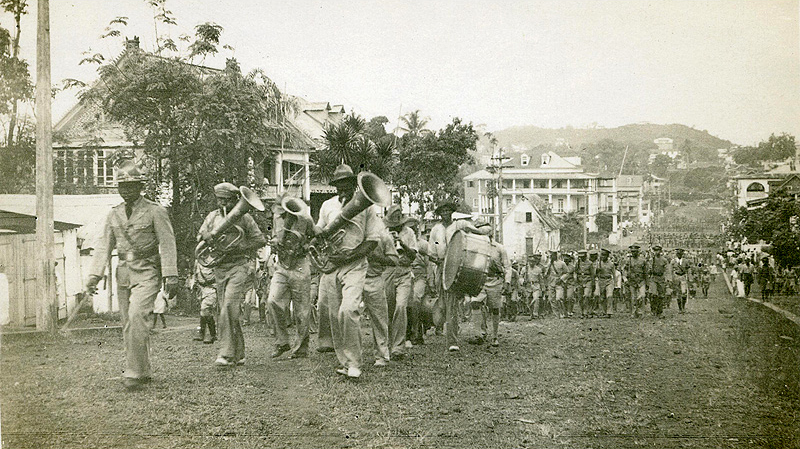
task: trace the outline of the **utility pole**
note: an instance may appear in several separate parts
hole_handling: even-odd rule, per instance
[[[505,162],[509,162],[512,158],[506,158],[502,147],[497,154],[494,154],[491,158],[491,165],[486,169],[491,173],[497,173],[498,186],[497,189],[497,196],[495,206],[495,210],[497,219],[496,234],[496,239],[498,243],[503,243],[503,238],[502,228],[503,226],[503,214],[502,210],[503,206],[503,181],[502,172],[503,168],[512,168],[513,166],[504,165]]]
[[[53,197],[53,166],[51,100],[50,41],[49,0],[38,0],[37,52],[36,113],[36,219],[37,271],[37,309],[36,326],[38,330],[47,330],[55,332],[57,328],[58,308],[54,279],[55,275]]]

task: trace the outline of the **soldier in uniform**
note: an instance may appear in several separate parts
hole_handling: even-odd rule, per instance
[[[267,305],[273,319],[273,327],[276,339],[276,345],[270,356],[275,358],[291,350],[290,358],[303,358],[308,356],[309,336],[309,327],[311,316],[311,266],[308,254],[308,243],[314,236],[312,218],[308,215],[290,213],[280,206],[275,224],[276,233],[273,246],[278,260],[271,281]],[[293,347],[289,345],[289,335],[287,327],[290,317],[290,303],[296,320],[297,340]]]
[[[107,218],[103,233],[96,245],[91,269],[86,285],[87,292],[94,293],[110,257],[112,250],[116,248],[119,261],[116,272],[118,296],[122,322],[126,361],[123,376],[123,384],[127,390],[136,390],[151,380],[152,372],[149,358],[150,348],[150,316],[153,312],[155,299],[162,287],[162,279],[167,297],[174,297],[178,289],[176,244],[172,226],[165,208],[145,198],[141,194],[146,176],[133,160],[125,160],[120,165],[117,172],[118,192],[125,202],[112,209]]]
[[[492,246],[488,271],[484,286],[486,306],[491,317],[491,325],[489,331],[489,337],[491,341],[491,346],[495,347],[499,346],[498,334],[500,315],[500,310],[502,306],[502,292],[509,289],[512,280],[511,265],[506,251],[503,245],[495,241],[493,237],[494,231],[491,225],[488,224],[490,241]]]
[[[350,220],[341,228],[343,235],[338,252],[328,257],[333,267],[332,271],[322,274],[320,281],[319,301],[320,315],[327,308],[333,347],[341,367],[336,369],[336,373],[351,379],[360,378],[362,352],[361,341],[359,304],[361,303],[367,270],[367,255],[373,251],[380,239],[380,233],[384,226],[375,213],[372,207],[368,207]],[[322,205],[316,231],[318,233],[341,214],[342,209],[354,196],[357,186],[357,179],[350,166],[343,164],[336,168],[329,184],[337,188],[337,195],[325,201]],[[320,339],[321,345],[323,340],[323,326],[320,318]]]
[[[501,313],[501,318],[511,322],[516,321],[517,309],[517,305],[519,297],[519,282],[520,278],[519,269],[519,265],[516,261],[511,264],[511,282],[509,288],[503,292],[503,305]]]
[[[646,288],[646,271],[645,260],[640,254],[638,245],[632,245],[630,248],[630,254],[625,260],[622,272],[624,283],[630,296],[631,310],[631,317],[642,317],[641,309],[643,305]]]
[[[604,248],[601,251],[601,257],[596,266],[597,293],[600,316],[606,318],[612,317],[609,311],[609,307],[613,299],[613,294],[615,282],[614,277],[616,269],[615,264],[609,259],[610,251]]]
[[[195,265],[194,278],[195,282],[194,289],[200,300],[200,327],[194,341],[201,341],[205,344],[211,344],[217,339],[216,330],[215,316],[218,312],[218,302],[213,269],[209,267],[205,267],[196,262]]]
[[[241,314],[242,303],[248,290],[252,288],[254,279],[256,250],[266,245],[266,239],[251,216],[246,212],[233,223],[242,230],[242,238],[230,248],[226,248],[214,267],[218,298],[220,304],[219,329],[221,347],[214,365],[225,367],[244,364],[245,354],[245,344],[242,331]],[[220,226],[239,201],[239,189],[231,183],[224,182],[216,185],[214,191],[218,207],[207,215],[198,233],[198,241],[212,242],[212,232]]]
[[[565,283],[565,312],[567,317],[573,317],[574,313],[574,307],[576,295],[577,284],[576,263],[572,255],[568,253],[563,255],[564,262],[567,267],[567,275]]]
[[[543,291],[546,289],[546,285],[544,273],[544,268],[541,263],[542,255],[537,253],[535,253],[529,256],[529,266],[527,271],[528,277],[527,282],[531,296],[530,301],[529,308],[531,311],[531,319],[537,319],[541,316],[539,314]]]
[[[374,366],[381,367],[388,365],[391,357],[390,345],[389,322],[384,273],[386,268],[396,266],[399,262],[399,257],[394,244],[394,239],[387,229],[383,228],[380,232],[380,237],[376,246],[367,257],[368,266],[362,299],[365,306],[365,310],[368,315],[371,326],[373,338],[377,354]]]
[[[393,237],[399,260],[397,266],[387,267],[384,271],[384,277],[386,284],[386,293],[390,314],[389,322],[391,355],[395,359],[399,360],[406,356],[406,349],[405,345],[408,326],[407,308],[412,302],[413,290],[413,280],[411,266],[417,254],[417,244],[415,232],[407,224],[411,219],[403,216],[401,205],[393,205],[387,211],[384,223]]]
[[[577,285],[577,293],[579,297],[579,303],[581,310],[581,318],[589,318],[593,313],[593,297],[596,271],[595,264],[587,258],[587,250],[579,250],[575,268]]]
[[[568,268],[564,261],[559,259],[559,255],[557,251],[550,251],[550,262],[546,270],[546,277],[547,277],[549,301],[553,314],[563,319],[565,317],[564,306],[564,301],[566,284],[566,280],[568,276]]]
[[[411,266],[413,281],[413,292],[407,337],[413,345],[420,345],[424,344],[424,336],[426,328],[424,321],[424,301],[427,284],[428,248],[428,242],[421,236],[417,239],[418,250],[415,259]]]
[[[689,284],[691,273],[691,264],[688,258],[683,257],[685,252],[682,248],[675,249],[676,256],[671,263],[673,274],[674,292],[677,293],[679,313],[685,313],[685,308],[689,293]]]
[[[443,289],[443,281],[442,277],[443,269],[443,264],[446,253],[446,246],[447,242],[446,231],[448,226],[453,223],[452,214],[457,210],[457,204],[451,201],[447,201],[438,205],[434,211],[436,215],[440,216],[441,220],[433,226],[430,232],[429,239],[429,254],[430,260],[435,267],[434,271],[435,275],[433,281],[434,289],[437,293],[437,299],[432,310],[433,320],[437,334],[441,334],[446,320],[444,298],[441,293]]]
[[[446,322],[446,344],[448,351],[455,352],[461,350],[458,344],[459,326],[459,308],[464,299],[464,294],[454,289],[445,289],[443,279],[443,263],[450,240],[456,232],[461,231],[477,234],[487,235],[491,230],[489,226],[479,229],[465,219],[460,219],[453,221],[452,216],[455,209],[455,203],[449,202],[441,205],[436,209],[442,218],[442,222],[436,225],[431,231],[430,242],[435,250],[438,263],[437,278],[437,283],[440,289],[439,300],[443,302]],[[463,217],[468,218],[469,214]]]
[[[654,315],[660,318],[663,317],[664,302],[666,297],[666,282],[665,275],[667,274],[669,262],[662,254],[662,247],[656,244],[653,248],[653,255],[648,261],[646,270],[648,275],[651,311]]]

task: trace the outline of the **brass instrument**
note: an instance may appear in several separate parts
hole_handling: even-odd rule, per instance
[[[391,205],[391,194],[385,183],[377,176],[368,172],[360,172],[357,177],[358,188],[351,200],[344,205],[339,215],[331,221],[311,243],[309,247],[309,254],[312,262],[322,273],[331,273],[336,267],[329,262],[329,258],[340,250],[340,246],[346,233],[343,227],[357,215],[373,204],[377,204],[385,207]]]
[[[305,255],[307,242],[306,236],[313,224],[309,209],[305,202],[297,198],[291,197],[285,197],[281,203],[281,206],[286,212],[294,217],[290,226],[286,226],[285,220],[283,226],[276,234],[277,240],[274,245],[278,260],[286,269],[290,269],[294,268],[299,260]]]
[[[195,250],[195,256],[198,263],[205,267],[212,267],[218,265],[224,258],[226,253],[236,245],[245,236],[242,228],[234,223],[252,209],[264,211],[265,207],[255,192],[244,186],[240,186],[240,198],[238,202],[226,215],[222,223],[210,232],[210,238],[199,242]]]

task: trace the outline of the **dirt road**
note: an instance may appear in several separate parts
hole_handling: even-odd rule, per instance
[[[155,380],[144,392],[125,393],[121,386],[122,346],[119,331],[102,331],[61,338],[29,337],[2,340],[1,404],[3,446],[8,448],[173,447],[538,447],[599,448],[642,447],[800,447],[800,333],[796,326],[761,306],[728,297],[721,279],[713,286],[710,298],[691,301],[686,315],[677,315],[674,304],[664,320],[616,316],[610,319],[521,321],[501,324],[500,348],[463,344],[461,353],[446,354],[442,337],[428,336],[427,345],[411,349],[411,357],[383,369],[367,366],[360,382],[347,381],[334,374],[334,356],[315,354],[304,360],[269,359],[272,340],[260,324],[246,327],[247,365],[227,371],[211,367],[217,347],[192,342],[189,329],[162,332],[154,337]],[[366,362],[372,350],[365,330]],[[468,324],[462,334],[474,335],[474,327]]]

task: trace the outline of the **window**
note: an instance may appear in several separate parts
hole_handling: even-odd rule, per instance
[[[526,237],[525,242],[526,251],[526,255],[530,255],[533,254],[534,250],[533,239],[532,237]]]
[[[503,188],[506,189],[512,189],[513,183],[513,181],[509,179],[505,179],[504,181],[503,179]]]
[[[571,188],[580,189],[582,189],[586,187],[586,180],[582,179],[576,179],[571,181]]]
[[[764,186],[760,183],[754,182],[747,187],[747,191],[750,192],[764,192],[765,190]]]
[[[525,222],[532,222],[532,212],[525,212]]]
[[[566,183],[565,180],[561,179],[557,179],[553,180],[553,186],[551,186],[555,189],[562,189],[566,187]]]
[[[528,166],[530,161],[530,157],[526,154],[523,154],[521,157],[521,166],[526,167],[524,166]]]
[[[559,213],[564,211],[564,199],[558,199],[557,202],[556,212],[560,212]]]
[[[598,180],[599,182],[599,186],[602,187],[613,187],[613,184],[614,180],[609,178],[602,178]]]
[[[512,200],[511,198],[507,198],[505,199],[506,207],[509,208],[512,206]]]
[[[531,180],[527,179],[523,180],[517,180],[517,184],[518,188],[525,189],[530,189],[531,184]]]
[[[474,181],[467,181],[467,186],[471,188],[474,187]]]
[[[537,179],[538,180],[534,180],[534,188],[539,189],[546,189],[548,188],[548,184],[547,180]]]
[[[304,167],[303,165],[287,161],[282,162],[283,182],[284,185],[301,185],[304,181]]]
[[[478,208],[479,206],[479,199],[477,198],[473,198],[473,208]]]

